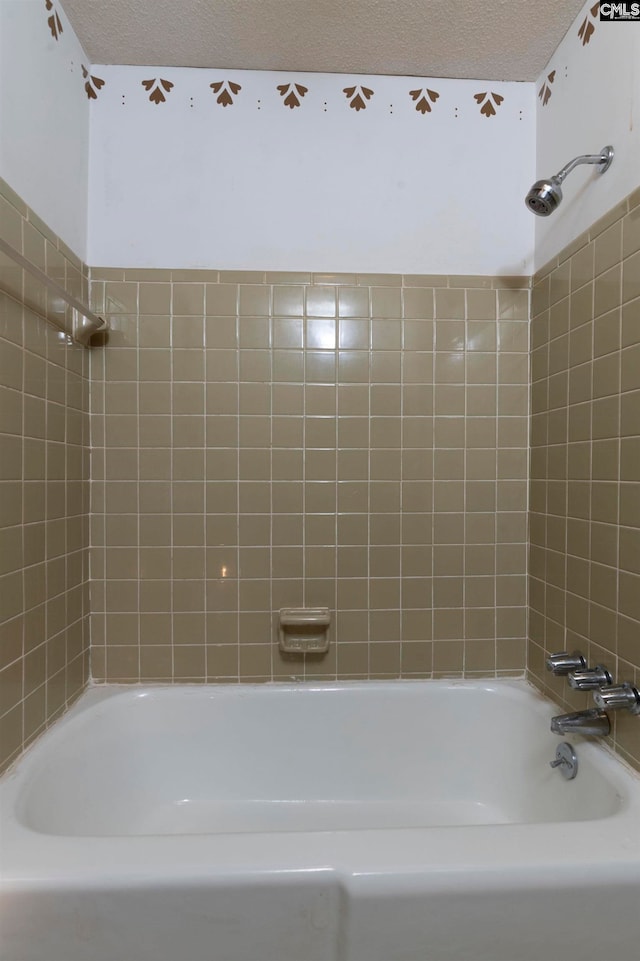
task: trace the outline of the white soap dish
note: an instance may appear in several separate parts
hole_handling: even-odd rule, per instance
[[[328,608],[320,607],[316,608],[282,608],[279,613],[279,647],[283,652],[303,654],[315,654],[324,653],[328,650],[329,642],[330,612]]]

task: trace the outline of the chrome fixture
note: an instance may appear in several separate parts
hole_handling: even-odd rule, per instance
[[[535,214],[539,216],[548,216],[558,207],[562,200],[562,192],[561,185],[568,174],[577,166],[583,164],[592,164],[597,165],[598,172],[602,174],[610,167],[615,152],[611,145],[606,145],[599,154],[591,155],[583,155],[576,157],[550,178],[537,181],[528,192],[525,199],[526,206]]]
[[[569,733],[606,737],[610,732],[610,721],[604,710],[592,709],[553,717],[550,728],[552,732],[561,735]]]
[[[613,681],[611,676],[607,669],[602,665],[596,665],[595,667],[582,669],[573,671],[568,674],[568,682],[570,687],[577,690],[593,690],[612,685]]]
[[[603,710],[618,710],[625,709],[636,715],[640,715],[640,691],[629,682],[624,682],[618,685],[603,688],[594,692],[593,696],[598,709]]]
[[[549,762],[552,768],[560,768],[560,772],[565,779],[570,780],[576,777],[578,770],[578,758],[572,746],[567,742],[563,742],[556,748],[555,760]]]
[[[0,237],[0,253],[8,257],[38,281],[45,296],[43,302],[47,304],[46,308],[35,302],[26,303],[30,311],[62,331],[71,341],[88,348],[93,334],[106,333],[109,329],[109,323],[94,313],[85,305],[47,275],[44,271],[27,259],[7,242]],[[22,278],[21,271],[16,272],[17,282],[8,283],[7,278],[14,277],[13,272],[5,271],[0,281],[0,289],[12,296],[22,300]]]
[[[555,653],[548,656],[546,660],[546,666],[547,670],[558,676],[568,675],[571,671],[583,670],[587,668],[587,663],[581,652],[576,650],[572,653],[564,652]]]

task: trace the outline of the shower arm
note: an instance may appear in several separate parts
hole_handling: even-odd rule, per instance
[[[575,158],[563,167],[558,173],[553,176],[552,180],[561,184],[567,176],[577,165],[588,164],[598,165],[599,173],[604,173],[610,165],[613,159],[613,148],[607,145],[598,155],[582,155]]]

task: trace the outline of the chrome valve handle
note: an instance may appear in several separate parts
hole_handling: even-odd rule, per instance
[[[611,676],[607,669],[602,665],[597,665],[593,668],[587,668],[570,672],[568,676],[568,682],[570,687],[577,690],[593,690],[612,685],[613,681]]]
[[[587,662],[579,650],[572,653],[564,652],[555,653],[548,656],[546,660],[546,669],[557,676],[568,675],[571,671],[581,670],[587,668]]]
[[[640,692],[632,685],[628,681],[618,685],[602,688],[593,694],[594,700],[598,708],[607,711],[612,711],[625,709],[636,715],[640,714]]]

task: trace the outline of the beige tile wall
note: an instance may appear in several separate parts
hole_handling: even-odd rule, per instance
[[[604,663],[619,680],[640,681],[640,362],[640,190],[636,192],[571,245],[533,279],[531,340],[532,376],[529,671],[535,683],[571,709],[594,706],[588,695],[573,695],[567,683],[544,672],[544,656],[551,651],[581,649],[591,664]],[[623,712],[616,717],[612,743],[623,756],[640,768],[640,719]]]
[[[80,693],[88,675],[88,359],[86,350],[68,345],[60,333],[24,306],[24,301],[46,307],[45,293],[5,259],[0,260],[0,771]],[[0,236],[74,294],[81,296],[86,285],[82,264],[19,199],[4,182],[0,181]],[[16,297],[1,292],[10,288]]]
[[[291,678],[380,677],[521,673],[525,668],[526,620],[529,281],[525,278],[321,275],[178,271],[92,270],[93,307],[108,314],[113,330],[106,350],[92,352],[92,674],[107,680],[265,680]],[[281,656],[274,641],[274,611],[293,605],[326,605],[333,611],[332,646],[325,658]]]
[[[534,277],[531,336],[530,642],[525,653],[527,534],[527,279],[93,270],[93,306],[108,312],[113,330],[106,348],[92,353],[92,481],[93,673],[98,680],[261,680],[294,677],[380,677],[520,673],[528,659],[531,680],[570,709],[590,704],[543,670],[545,653],[579,646],[592,662],[604,662],[618,678],[640,681],[640,513],[640,192],[636,192]],[[68,345],[24,304],[47,310],[43,293],[5,261],[0,261],[0,299],[0,769],[82,690],[88,675],[88,352]],[[0,180],[1,235],[75,295],[86,296],[86,268]],[[274,613],[281,605],[326,604],[334,611],[331,653],[325,658],[283,658],[274,643]],[[640,721],[620,714],[610,741],[627,760],[640,767]]]

